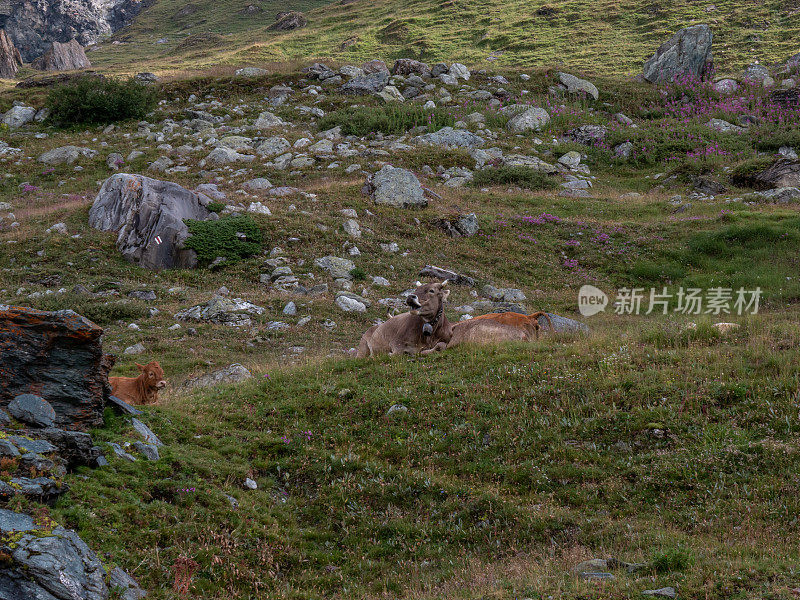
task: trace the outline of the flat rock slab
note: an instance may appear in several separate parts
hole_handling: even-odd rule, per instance
[[[40,454],[48,454],[56,451],[59,449],[53,444],[47,440],[35,439],[30,439],[26,437],[15,435],[11,435],[6,438],[18,448],[25,451]]]
[[[22,394],[15,397],[8,405],[8,410],[15,418],[26,423],[42,427],[49,427],[53,426],[56,416],[55,410],[49,403],[39,396],[32,394]]]
[[[109,402],[123,413],[135,416],[142,415],[143,411],[137,409],[131,405],[126,402],[115,396],[111,395],[109,398]]]
[[[248,369],[241,364],[235,363],[223,369],[221,369],[189,379],[184,385],[187,389],[196,388],[204,388],[224,384],[232,384],[241,382],[253,377]]]
[[[21,532],[31,531],[39,528],[34,523],[32,518],[28,515],[4,509],[0,509],[0,533]]]
[[[159,439],[157,435],[151,431],[149,427],[139,420],[132,417],[131,422],[133,427],[144,439],[148,443],[159,447],[164,446],[163,442]]]

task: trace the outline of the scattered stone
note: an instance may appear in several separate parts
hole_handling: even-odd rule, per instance
[[[134,428],[144,439],[148,444],[152,444],[159,447],[164,446],[163,442],[141,421],[135,418],[131,418],[131,423]]]
[[[352,279],[351,271],[355,268],[355,264],[350,260],[330,255],[322,258],[315,259],[314,265],[328,272],[331,277],[335,279]]]
[[[507,129],[512,132],[517,133],[523,133],[527,131],[539,131],[550,122],[550,116],[545,109],[538,107],[532,107],[513,117],[507,122]]]
[[[677,598],[677,590],[673,587],[663,587],[663,588],[652,590],[645,590],[641,593],[644,595],[660,597],[671,598]]]
[[[247,368],[240,364],[235,363],[225,368],[221,369],[189,379],[184,385],[187,389],[212,387],[223,384],[237,384],[252,378],[252,374]]]
[[[245,487],[250,490],[254,490],[258,489],[258,485],[257,484],[254,480],[250,478],[246,478],[244,481],[244,487]]]
[[[345,312],[355,312],[362,313],[366,312],[367,308],[363,303],[347,295],[338,295],[335,300],[336,305]]]
[[[132,443],[133,447],[149,461],[158,461],[160,458],[157,446],[153,444],[150,444],[139,441],[136,441]]]
[[[264,308],[238,298],[231,299],[216,295],[205,304],[197,305],[179,312],[173,316],[178,320],[185,321],[206,322],[222,324],[230,326],[249,326],[252,322],[250,315],[261,315],[265,313]]]
[[[341,93],[347,95],[372,95],[382,91],[387,85],[389,81],[389,74],[384,71],[378,71],[373,73],[363,75],[352,79],[343,85],[340,89]]]
[[[417,177],[411,172],[407,170],[386,165],[368,179],[365,185],[365,192],[372,197],[376,204],[393,206],[400,208],[406,208],[414,206],[423,207],[427,206],[428,201],[424,196],[424,191]]]
[[[455,284],[471,287],[475,287],[475,280],[470,277],[458,274],[456,272],[431,265],[427,265],[420,270],[419,275],[421,277],[428,277],[440,280],[447,280]]]
[[[445,127],[435,132],[425,134],[414,138],[414,141],[450,148],[460,147],[465,148],[472,148],[481,146],[485,144],[485,140],[480,136],[463,129],[455,129],[451,127]]]
[[[70,145],[56,148],[46,152],[39,156],[37,160],[42,163],[47,165],[54,166],[65,164],[70,165],[74,163],[81,157],[93,158],[96,154],[95,150]]]
[[[128,355],[138,355],[144,353],[146,350],[145,346],[140,342],[130,346],[126,347],[123,352],[123,354]]]
[[[236,70],[234,75],[241,77],[245,77],[249,78],[254,77],[262,77],[267,75],[268,71],[264,69],[255,67],[245,67]]]
[[[599,96],[599,91],[595,85],[588,81],[563,72],[559,72],[559,79],[562,85],[566,87],[568,93],[576,94],[581,93],[591,97],[595,100],[598,100]]]
[[[401,404],[395,404],[389,408],[386,414],[386,417],[394,417],[392,418],[401,417],[407,415],[409,409],[405,406]]]
[[[267,111],[263,111],[253,125],[257,129],[267,129],[287,125],[283,120],[272,113]]]

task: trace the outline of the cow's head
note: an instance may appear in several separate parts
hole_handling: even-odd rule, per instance
[[[444,302],[450,294],[450,290],[445,288],[449,282],[445,280],[441,283],[419,284],[417,288],[410,294],[406,297],[406,302],[411,309],[410,313],[421,317],[426,321],[431,321],[437,318],[443,306]]]
[[[163,389],[167,384],[165,379],[163,370],[157,361],[153,361],[145,365],[136,364],[141,372],[141,375],[144,379],[145,385],[150,388],[157,389]]]

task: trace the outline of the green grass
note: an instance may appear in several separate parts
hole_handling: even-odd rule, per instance
[[[798,50],[791,44],[800,32],[793,5],[779,0],[711,0],[664,3],[639,0],[606,0],[589,4],[576,0],[535,1],[463,0],[449,2],[384,0],[347,2],[293,2],[290,7],[307,11],[308,27],[289,33],[267,32],[276,11],[291,8],[271,2],[260,4],[266,11],[256,16],[241,14],[245,4],[200,0],[187,4],[171,0],[157,0],[152,7],[144,10],[133,25],[114,36],[124,45],[104,45],[90,55],[94,64],[130,72],[147,68],[168,71],[322,57],[355,63],[374,58],[416,57],[429,62],[458,60],[474,66],[501,65],[523,67],[558,64],[593,74],[632,75],[640,71],[643,62],[678,29],[697,22],[711,23],[715,34],[715,61],[719,72],[735,72],[754,60],[769,64],[787,59]],[[192,15],[180,16],[185,6],[198,8]],[[210,40],[208,32],[219,35]]]
[[[350,135],[363,136],[379,132],[386,134],[400,134],[419,126],[427,126],[432,132],[447,126],[453,127],[455,120],[451,112],[444,109],[426,110],[420,105],[402,104],[391,103],[380,107],[369,107],[347,108],[330,113],[321,118],[318,125],[321,130],[329,129],[337,126],[342,127],[342,135]]]
[[[619,349],[619,328],[602,326],[590,339],[546,340],[530,346],[458,351],[424,359],[326,361],[303,369],[276,370],[245,385],[174,398],[145,417],[167,444],[158,463],[113,461],[110,468],[86,472],[88,480],[71,479],[72,493],[52,511],[58,520],[79,529],[90,544],[126,566],[140,565],[135,573],[155,598],[170,597],[171,567],[182,554],[201,564],[193,579],[192,597],[358,597],[407,596],[475,598],[558,594],[563,597],[635,598],[640,590],[673,584],[687,597],[742,598],[765,595],[794,584],[791,566],[798,560],[797,481],[786,476],[800,468],[800,454],[793,450],[800,432],[795,420],[797,325],[780,318],[751,324],[740,335],[674,348],[659,347],[625,326],[626,343]],[[586,556],[609,556],[649,565],[638,575],[621,575],[595,592],[568,572],[572,565]],[[122,420],[113,417],[112,427],[94,433],[100,439],[126,439],[132,434]],[[403,418],[386,418],[387,409],[398,402],[410,408]],[[774,346],[789,333],[795,349],[775,355]],[[243,491],[241,483],[249,475],[259,484],[257,491]],[[240,507],[233,511],[224,494],[235,496]],[[739,387],[720,387],[720,381],[740,381]]]
[[[0,200],[10,202],[20,227],[0,229],[0,300],[43,309],[72,308],[104,325],[104,349],[118,356],[113,375],[136,375],[136,362],[160,361],[171,385],[143,417],[167,444],[158,463],[112,461],[111,467],[70,474],[70,492],[50,511],[59,523],[75,528],[106,563],[125,567],[159,600],[172,600],[173,568],[182,555],[199,563],[189,598],[253,598],[640,598],[643,590],[673,585],[687,598],[788,600],[798,579],[798,355],[800,348],[798,265],[800,223],[794,206],[748,205],[732,200],[741,190],[685,204],[679,213],[669,198],[687,192],[685,176],[707,172],[725,179],[724,166],[757,169],[756,137],[714,140],[743,156],[692,163],[618,161],[604,148],[551,142],[569,128],[599,119],[571,101],[540,143],[505,132],[503,120],[483,106],[453,106],[453,119],[485,110],[494,147],[552,162],[569,149],[582,151],[595,179],[591,198],[566,198],[549,189],[519,189],[523,176],[486,187],[449,188],[435,174],[439,167],[475,166],[467,151],[422,146],[385,154],[365,139],[366,154],[294,172],[270,167],[263,159],[201,175],[199,164],[210,148],[172,157],[189,170],[161,176],[190,189],[214,180],[232,203],[265,202],[273,216],[253,218],[263,242],[221,269],[145,271],[124,261],[115,247],[116,235],[88,228],[88,209],[109,171],[106,155],[142,148],[146,155],[124,166],[127,172],[147,173],[147,164],[170,151],[138,135],[138,123],[59,130],[39,124],[5,138],[23,154],[1,158]],[[612,294],[621,287],[726,287],[764,290],[759,314],[621,316],[607,312],[587,319],[591,336],[546,338],[528,346],[464,349],[430,357],[356,361],[344,354],[387,308],[377,300],[408,290],[426,263],[447,267],[477,280],[476,290],[454,284],[446,310],[453,321],[484,284],[522,289],[528,312],[543,309],[578,318],[575,300],[579,287],[589,282]],[[233,107],[225,130],[248,131],[271,84],[300,78],[297,72],[250,80],[205,76],[164,84],[151,132],[162,133],[159,121],[185,119],[189,95]],[[427,207],[408,211],[376,205],[361,193],[365,175],[344,172],[353,163],[373,173],[384,162],[414,170],[433,194]],[[219,287],[265,308],[246,329],[196,322],[172,329],[177,311],[206,301]],[[344,256],[353,241],[359,246],[352,291],[372,300],[366,314],[344,313],[334,305],[336,285],[313,261],[329,254]],[[600,81],[610,110],[629,112],[659,145],[678,143],[656,133],[662,122],[631,110],[640,105],[659,109],[654,89],[608,78]],[[328,294],[288,297],[260,281],[275,266],[262,251],[275,247],[304,286],[328,283]],[[600,584],[579,580],[569,573],[576,563],[594,556],[648,564],[643,571]],[[182,387],[187,378],[237,362],[246,365],[255,377],[242,385],[188,393]],[[34,160],[43,151],[69,144],[98,148],[98,156],[50,169]],[[435,225],[441,218],[475,212],[481,229],[473,238],[450,238]],[[108,411],[105,428],[92,432],[99,443],[138,440],[125,419]],[[275,111],[298,126],[285,132],[290,143],[328,126],[298,113],[290,104]],[[238,192],[254,176],[306,192],[289,197]],[[543,103],[553,72],[540,69],[529,83],[531,101]],[[342,209],[355,209],[364,235],[352,241],[342,230]],[[330,115],[349,107],[354,99],[329,94],[317,105]],[[164,143],[201,145],[179,130],[165,133]],[[68,291],[79,284],[94,292],[117,290],[117,296],[86,296]],[[128,292],[154,289],[155,302],[132,300]],[[389,419],[385,412],[397,402],[409,407],[407,415]],[[63,220],[71,235],[45,234],[47,227]],[[741,328],[724,335],[712,324],[734,320]],[[136,342],[147,348],[139,357],[122,354]],[[380,244],[397,241],[401,252],[387,255]],[[290,298],[298,307],[294,318],[281,313]],[[257,491],[243,490],[245,476],[258,481]],[[370,105],[361,114],[377,116],[385,109]],[[389,288],[371,284],[377,274],[388,279]],[[241,228],[232,227],[222,241],[224,248]],[[1,98],[27,100],[18,89]],[[270,321],[285,321],[288,329],[273,330]],[[225,494],[240,502],[234,511]]]
[[[549,190],[557,187],[557,183],[553,177],[530,167],[518,166],[502,166],[498,167],[491,167],[476,171],[472,183],[476,187],[496,185],[514,185],[529,190]]]

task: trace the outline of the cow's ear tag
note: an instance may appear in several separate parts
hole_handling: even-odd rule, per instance
[[[422,330],[424,335],[428,336],[432,335],[433,331],[433,326],[429,323],[425,323],[423,326]]]

